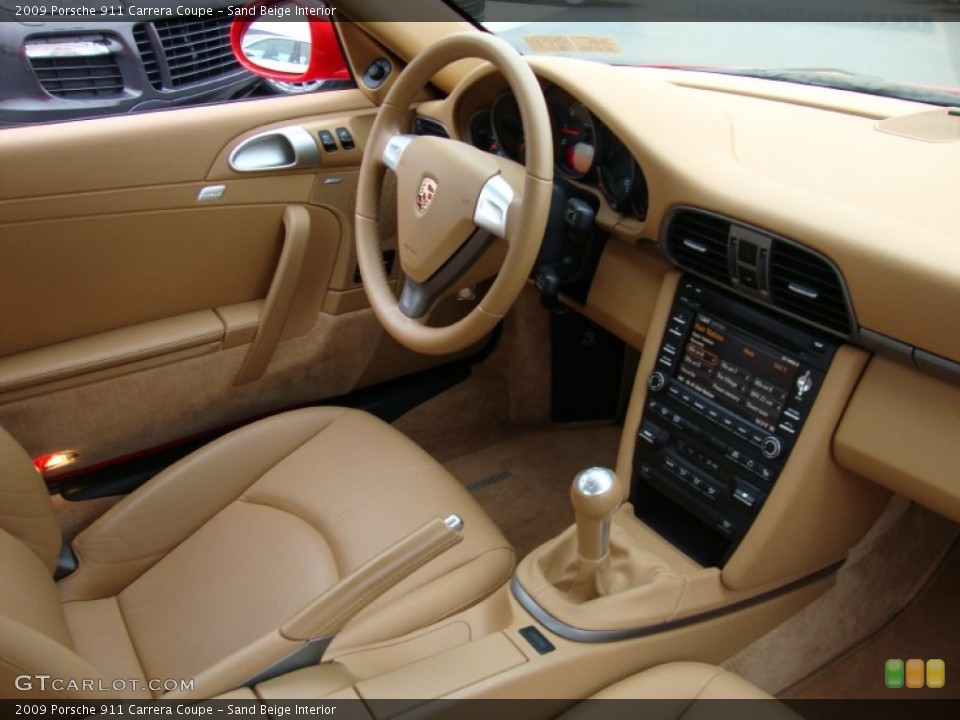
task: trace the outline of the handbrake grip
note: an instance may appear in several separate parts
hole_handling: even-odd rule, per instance
[[[356,614],[421,567],[462,541],[463,522],[456,514],[444,518],[435,518],[369,560],[332,586],[281,626],[281,634],[288,639],[302,641],[332,636],[344,627]]]

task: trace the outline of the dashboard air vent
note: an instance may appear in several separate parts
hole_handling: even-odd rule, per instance
[[[686,269],[727,285],[730,283],[730,277],[728,257],[728,237],[730,229],[730,222],[720,217],[692,210],[684,210],[675,214],[668,229],[666,239],[668,253],[675,262]]]
[[[852,332],[852,320],[844,289],[844,284],[837,270],[823,257],[804,249],[785,242],[776,242],[772,248],[769,269],[770,289],[773,303],[776,307],[821,326],[846,335]]]
[[[133,33],[141,58],[145,72],[151,85],[154,89],[161,90],[163,86],[162,81],[162,77],[157,56],[150,36],[150,32],[146,24],[139,24],[134,27]]]
[[[435,120],[422,116],[418,116],[414,119],[413,126],[413,133],[417,135],[426,136],[432,136],[444,138],[449,138],[449,134],[443,124]]]

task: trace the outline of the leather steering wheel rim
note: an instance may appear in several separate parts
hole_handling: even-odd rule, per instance
[[[553,183],[553,143],[548,111],[541,87],[527,63],[507,42],[485,33],[469,31],[448,36],[418,55],[403,71],[389,91],[374,122],[360,168],[355,224],[356,251],[364,288],[375,315],[390,335],[404,346],[425,354],[447,354],[468,348],[492,330],[516,301],[533,267],[547,223]],[[525,165],[480,150],[462,141],[407,135],[411,106],[421,89],[447,64],[469,57],[487,60],[504,76],[517,101],[526,135]],[[506,241],[506,254],[497,276],[480,303],[459,321],[442,327],[428,327],[422,305],[436,301],[431,292],[479,258],[491,236]],[[398,255],[405,278],[404,292],[398,300],[383,269],[380,232],[380,199],[387,168],[397,174]],[[442,290],[451,288],[453,279]]]

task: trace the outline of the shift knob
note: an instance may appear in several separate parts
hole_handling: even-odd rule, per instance
[[[575,477],[571,490],[571,497],[576,519],[579,556],[586,561],[599,561],[607,554],[609,542],[609,531],[611,518],[622,502],[622,494],[619,478],[612,470],[600,467],[593,467],[582,471]]]

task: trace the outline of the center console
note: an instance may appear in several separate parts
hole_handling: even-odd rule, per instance
[[[693,279],[683,278],[675,298],[653,371],[647,379],[648,393],[637,435],[633,466],[631,500],[639,518],[702,565],[722,567],[744,537],[776,483],[810,411],[837,347],[828,337],[773,316]]]

